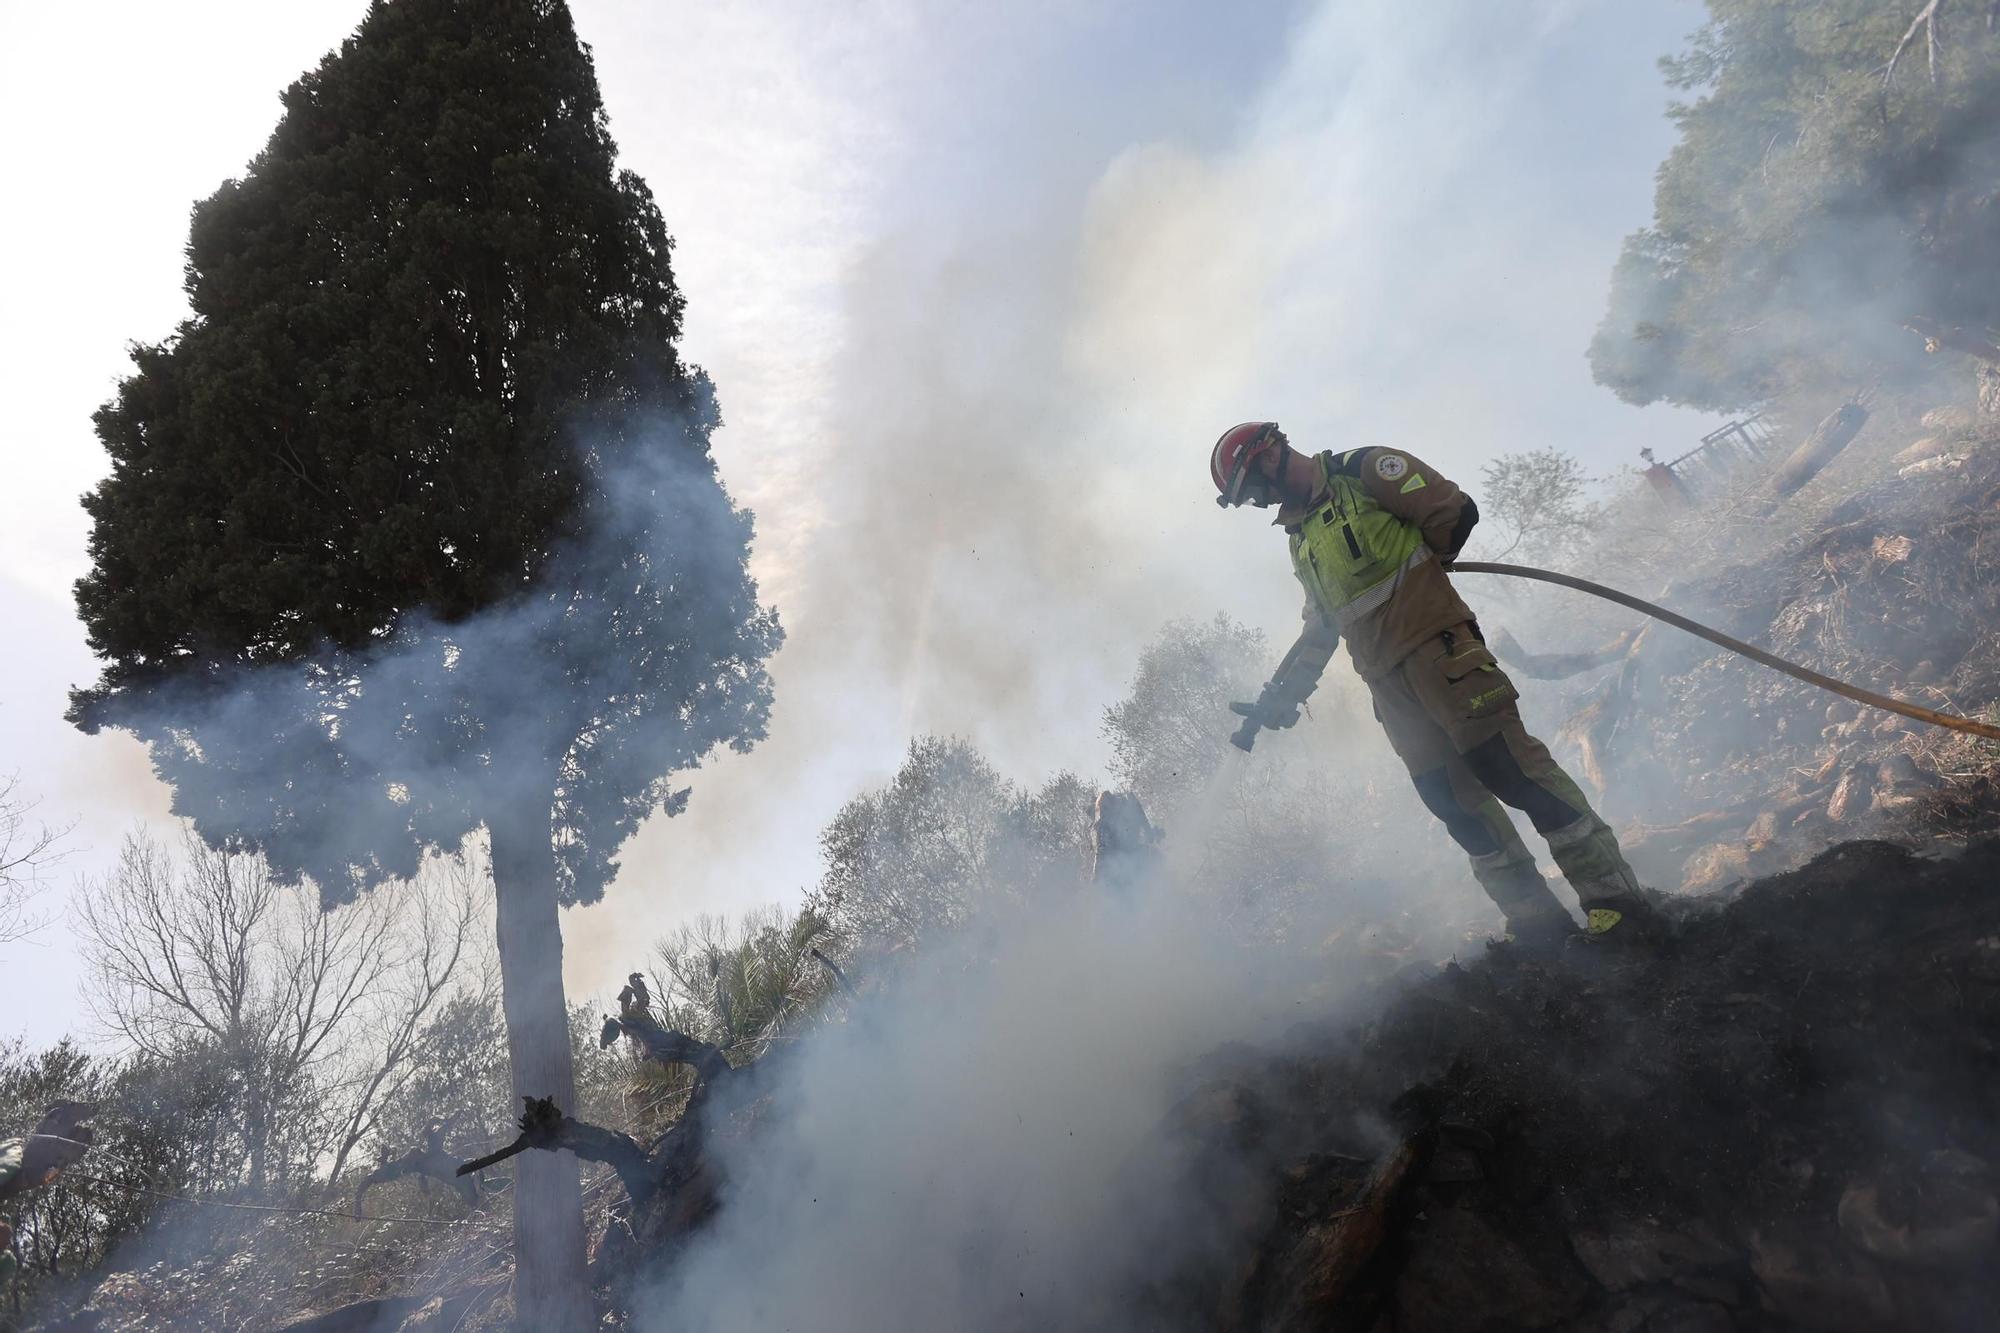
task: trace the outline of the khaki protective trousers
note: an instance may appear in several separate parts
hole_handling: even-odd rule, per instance
[[[1475,876],[1514,928],[1538,929],[1570,915],[1550,891],[1501,803],[1520,809],[1549,844],[1552,856],[1587,912],[1600,906],[1642,911],[1638,885],[1611,832],[1541,741],[1527,732],[1518,711],[1518,691],[1484,643],[1474,623],[1468,621],[1429,639],[1388,673],[1368,680],[1377,717],[1426,805],[1470,858]]]

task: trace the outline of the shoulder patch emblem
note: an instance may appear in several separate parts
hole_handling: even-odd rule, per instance
[[[1375,460],[1375,471],[1380,478],[1386,481],[1394,481],[1400,479],[1408,469],[1407,459],[1398,454],[1385,452]]]

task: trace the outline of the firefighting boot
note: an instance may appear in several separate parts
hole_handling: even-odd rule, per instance
[[[1474,877],[1507,919],[1508,939],[1529,953],[1553,952],[1576,932],[1573,919],[1548,886],[1525,847],[1501,850],[1469,858]]]
[[[1618,846],[1614,832],[1602,820],[1587,812],[1573,823],[1546,835],[1552,856],[1577,895],[1586,918],[1584,934],[1587,939],[1617,939],[1622,942],[1655,937],[1665,932],[1665,920],[1647,897]]]

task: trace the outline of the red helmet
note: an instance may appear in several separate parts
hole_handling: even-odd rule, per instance
[[[1231,428],[1218,439],[1211,453],[1211,477],[1219,493],[1217,503],[1223,507],[1230,507],[1246,502],[1267,503],[1270,499],[1253,470],[1258,458],[1273,449],[1281,447],[1281,437],[1276,422],[1246,422]]]

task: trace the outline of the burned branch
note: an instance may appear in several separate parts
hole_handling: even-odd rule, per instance
[[[1957,351],[1991,364],[2000,364],[2000,348],[1986,338],[1969,332],[1962,328],[1946,326],[1935,320],[1918,316],[1909,316],[1900,323],[1902,327],[1924,338],[1927,353],[1934,354],[1942,350]]]
[[[647,1058],[663,1065],[685,1064],[693,1067],[705,1083],[715,1083],[725,1078],[734,1071],[721,1049],[684,1033],[667,1029],[645,1014],[622,1019],[607,1017],[600,1034],[600,1048],[608,1047],[621,1035],[632,1038],[642,1049]]]
[[[1529,653],[1505,628],[1496,628],[1488,634],[1488,645],[1506,666],[1533,679],[1550,680],[1564,679],[1616,662],[1627,655],[1643,631],[1643,626],[1629,629],[1597,648],[1578,652],[1541,654]]]
[[[1772,492],[1774,500],[1785,499],[1801,489],[1854,440],[1869,419],[1868,402],[1870,395],[1864,391],[1842,405],[1818,424],[1803,443],[1780,465],[1773,479]]]
[[[60,1100],[47,1108],[34,1131],[26,1136],[0,1140],[0,1200],[51,1184],[58,1179],[63,1170],[81,1160],[95,1141],[95,1128],[85,1122],[98,1110],[94,1104]]]
[[[422,1191],[427,1197],[431,1178],[442,1181],[454,1189],[468,1209],[477,1207],[480,1198],[478,1178],[457,1173],[457,1159],[443,1147],[443,1138],[447,1127],[441,1122],[433,1122],[427,1129],[423,1144],[397,1158],[385,1160],[357,1182],[354,1195],[354,1216],[361,1218],[367,1189],[407,1176],[416,1176]]]
[[[38,1135],[48,1135],[74,1139],[86,1137],[89,1127],[85,1124],[98,1110],[98,1104],[64,1100],[53,1103],[45,1111],[33,1132]]]
[[[553,1097],[524,1097],[524,1114],[519,1118],[520,1134],[510,1145],[456,1167],[456,1176],[468,1176],[531,1149],[553,1152],[567,1150],[582,1159],[611,1165],[635,1203],[642,1202],[657,1189],[655,1174],[643,1147],[627,1135],[563,1115]]]
[[[1098,884],[1119,889],[1130,889],[1148,878],[1158,866],[1161,831],[1150,822],[1139,796],[1125,792],[1101,791],[1096,798],[1093,822],[1093,851],[1092,880]]]
[[[809,949],[810,956],[820,963],[833,977],[842,990],[852,998],[858,998],[858,993],[854,985],[842,968],[816,946]]]
[[[651,1003],[650,989],[642,973],[635,972],[629,975],[627,984],[619,993],[617,997],[620,1018],[650,1017]]]
[[[91,1126],[83,1126],[75,1131],[76,1137],[36,1134],[0,1141],[0,1201],[56,1182],[65,1169],[81,1160],[90,1147],[94,1136]]]

